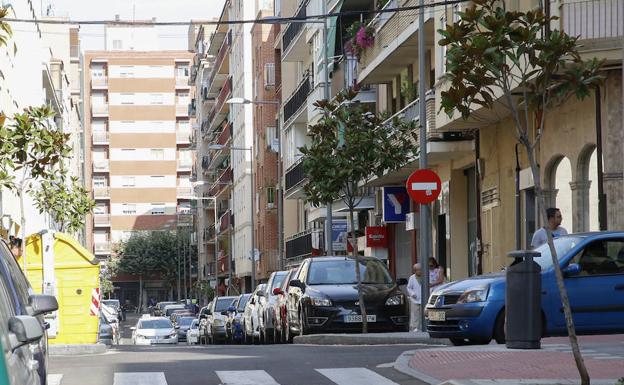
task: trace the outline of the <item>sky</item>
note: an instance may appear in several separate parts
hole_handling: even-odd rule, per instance
[[[119,15],[122,20],[132,20],[134,15],[135,20],[149,20],[155,17],[157,21],[176,21],[207,20],[219,17],[225,0],[33,0],[33,5],[41,8],[44,14],[50,5],[53,16],[62,17],[68,17],[73,20],[115,20],[115,15]],[[159,34],[161,38],[161,49],[184,50],[188,49],[188,42],[187,38],[188,26],[180,27],[159,27]],[[103,26],[81,26],[81,45],[83,50],[93,50],[104,49]]]

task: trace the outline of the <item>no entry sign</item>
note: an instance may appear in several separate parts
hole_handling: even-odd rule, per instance
[[[428,169],[421,169],[412,173],[407,180],[406,187],[408,193],[412,200],[420,204],[428,204],[436,200],[440,193],[441,189],[441,181],[438,175],[434,172]]]

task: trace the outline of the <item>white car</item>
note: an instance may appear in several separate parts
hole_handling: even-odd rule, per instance
[[[189,329],[187,330],[186,334],[187,344],[198,344],[199,342],[199,319],[196,319],[192,321],[192,322]]]
[[[164,317],[146,317],[138,320],[136,327],[132,327],[132,340],[135,345],[170,344],[178,344],[178,339],[177,332],[170,320]]]
[[[260,327],[261,317],[259,317],[261,307],[266,300],[264,293],[266,283],[258,285],[248,301],[247,301],[243,315],[243,328],[244,339],[246,343],[252,343],[260,339]]]

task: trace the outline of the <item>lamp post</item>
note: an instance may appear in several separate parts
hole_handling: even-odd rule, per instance
[[[252,261],[251,268],[251,291],[255,290],[255,269],[255,235],[254,212],[255,195],[254,174],[253,147],[244,147],[226,146],[218,144],[212,144],[208,146],[208,150],[219,150],[228,149],[232,151],[250,151],[250,163],[251,191],[250,198],[251,204],[250,209],[251,231],[251,257]]]

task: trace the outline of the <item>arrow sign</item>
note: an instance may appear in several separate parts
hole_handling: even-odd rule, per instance
[[[407,180],[406,187],[408,193],[412,200],[420,204],[428,204],[436,200],[440,193],[441,189],[441,181],[438,175],[430,169],[421,169],[412,173]]]

